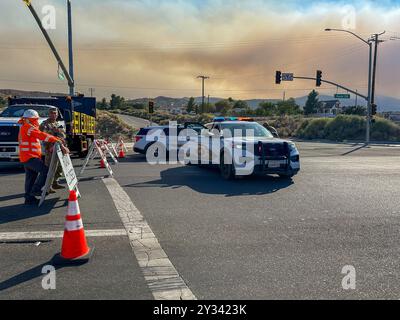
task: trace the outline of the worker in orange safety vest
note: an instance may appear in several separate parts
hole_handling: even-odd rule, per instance
[[[31,109],[25,111],[19,123],[22,124],[19,133],[19,154],[20,160],[24,165],[26,175],[25,176],[25,204],[36,204],[40,201],[34,196],[40,196],[47,177],[48,167],[43,163],[42,158],[41,146],[40,141],[55,143],[60,139],[39,130],[39,116],[37,111]],[[62,151],[65,153],[69,153],[69,149],[61,145]]]

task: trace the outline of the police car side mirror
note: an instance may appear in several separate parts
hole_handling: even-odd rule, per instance
[[[271,133],[275,138],[279,138],[279,135],[277,130],[276,129],[276,128],[270,126],[269,128],[268,128]]]

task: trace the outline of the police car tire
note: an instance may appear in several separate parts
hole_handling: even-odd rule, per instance
[[[160,148],[164,149],[166,156],[167,159],[166,160],[169,158],[169,151],[165,148],[166,147],[158,142],[153,142],[149,144],[145,147],[143,154],[146,155],[148,150],[148,149],[153,148],[162,149]],[[158,149],[157,151],[157,157],[158,155]]]
[[[221,152],[220,159],[220,165],[219,170],[220,168],[220,173],[223,179],[227,180],[231,180],[235,179],[235,174],[233,164],[225,164],[224,161],[224,154],[225,153]]]

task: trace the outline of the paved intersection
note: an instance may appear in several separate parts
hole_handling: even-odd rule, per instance
[[[130,153],[118,166],[113,166],[115,179],[146,221],[166,255],[185,284],[198,299],[233,299],[390,298],[399,298],[399,222],[400,148],[396,146],[376,146],[365,148],[351,144],[298,143],[302,158],[302,171],[291,182],[272,177],[253,177],[232,181],[223,181],[216,170],[176,165],[149,166],[142,156]],[[23,173],[18,170],[1,170],[0,175],[0,257],[0,299],[68,299],[76,298],[99,299],[154,299],[152,291],[132,247],[117,207],[102,178],[106,172],[91,165],[80,183],[80,189],[83,196],[79,201],[89,244],[95,247],[95,254],[87,265],[57,270],[57,290],[43,290],[41,269],[61,247],[61,238],[41,239],[35,236],[27,241],[4,239],[4,234],[19,232],[62,232],[66,208],[66,191],[50,196],[41,209],[22,206]],[[344,265],[353,265],[357,272],[357,290],[343,291],[341,270]],[[113,233],[93,236],[94,229]],[[82,161],[73,160],[78,167]]]

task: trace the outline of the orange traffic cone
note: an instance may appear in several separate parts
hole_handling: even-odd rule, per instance
[[[71,190],[69,198],[68,209],[65,226],[63,239],[61,253],[57,255],[53,258],[53,262],[58,265],[67,264],[79,264],[87,262],[92,254],[93,250],[88,247],[86,239],[83,225],[80,213],[79,204],[78,205],[76,190]]]
[[[125,158],[125,156],[123,148],[121,147],[120,151],[119,152],[118,158]]]
[[[101,159],[100,162],[100,168],[106,168],[105,165],[105,163],[103,159]]]

